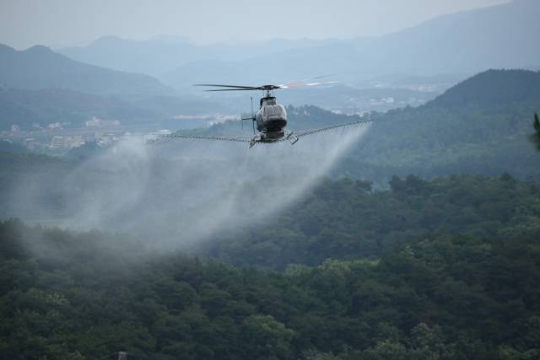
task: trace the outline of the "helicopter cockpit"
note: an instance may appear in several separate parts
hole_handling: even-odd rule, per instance
[[[277,103],[275,97],[269,97],[261,99],[261,107],[256,116],[257,123],[257,127],[261,132],[264,128],[271,132],[280,132],[287,124],[287,114],[284,106]]]
[[[275,105],[277,104],[276,97],[272,96],[265,96],[267,97],[262,97],[260,100],[260,107],[262,107],[265,105]]]

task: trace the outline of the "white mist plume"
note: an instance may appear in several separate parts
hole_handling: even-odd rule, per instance
[[[139,138],[131,138],[124,140],[101,155],[85,162],[56,184],[37,186],[26,192],[24,200],[44,214],[50,212],[50,205],[39,201],[39,194],[54,187],[63,201],[62,206],[64,210],[55,223],[65,227],[86,230],[93,228],[111,230],[132,231],[145,238],[147,242],[161,245],[184,246],[226,231],[266,222],[277,212],[292,203],[324,177],[339,157],[368,130],[367,126],[332,131],[303,138],[293,146],[286,142],[271,145],[259,144],[251,149],[235,143],[175,140],[159,145],[148,146]]]

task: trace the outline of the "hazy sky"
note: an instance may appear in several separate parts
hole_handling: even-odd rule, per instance
[[[37,44],[61,46],[87,43],[101,36],[112,35],[130,39],[146,39],[163,34],[188,37],[198,42],[253,41],[274,38],[350,38],[358,36],[383,34],[411,26],[438,15],[507,2],[510,0],[270,0],[54,0],[0,0],[0,42],[21,49]]]

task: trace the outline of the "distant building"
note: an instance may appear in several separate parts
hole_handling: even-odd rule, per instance
[[[60,136],[54,136],[51,141],[50,147],[53,149],[65,148],[65,141],[64,137]]]
[[[72,136],[74,137],[69,137],[67,138],[65,143],[65,147],[70,148],[70,149],[79,147],[85,144],[85,142],[82,136]]]

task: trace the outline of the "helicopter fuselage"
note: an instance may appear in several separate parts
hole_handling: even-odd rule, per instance
[[[277,103],[276,98],[272,96],[268,96],[260,99],[260,107],[255,116],[256,126],[261,135],[261,141],[270,141],[282,139],[285,135],[285,128],[287,124],[287,114],[284,106]]]

